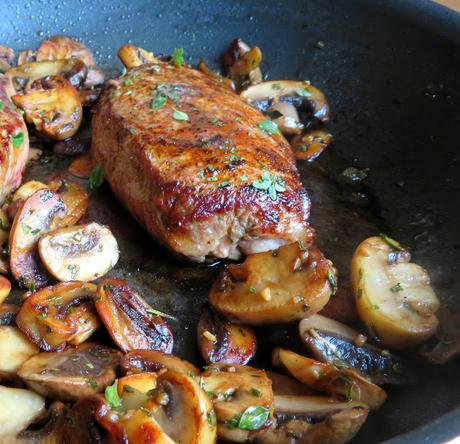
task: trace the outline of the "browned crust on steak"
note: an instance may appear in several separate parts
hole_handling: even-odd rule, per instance
[[[199,71],[186,67],[178,68],[167,63],[136,67],[119,79],[112,81],[101,96],[93,121],[92,152],[96,162],[103,164],[105,175],[115,193],[147,230],[160,241],[178,253],[195,260],[203,260],[205,256],[236,257],[239,246],[257,239],[280,239],[285,242],[309,239],[312,235],[307,223],[310,203],[307,194],[300,181],[290,146],[282,135],[269,135],[259,128],[259,123],[266,118],[225,87]],[[266,191],[256,189],[252,184],[265,172],[284,182],[285,191],[277,193],[276,199],[272,200]],[[168,97],[164,106],[157,110],[152,110],[152,102],[159,91],[166,91]],[[174,108],[188,114],[189,121],[178,121],[173,118]]]

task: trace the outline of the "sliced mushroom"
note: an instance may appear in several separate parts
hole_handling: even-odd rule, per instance
[[[204,360],[209,364],[216,363],[245,365],[249,362],[256,352],[257,342],[254,331],[248,327],[233,324],[210,308],[206,306],[203,310],[197,329],[197,337],[199,349]]]
[[[217,429],[218,438],[236,442],[243,442],[247,441],[252,431],[261,429],[270,425],[272,420],[271,415],[273,403],[273,394],[270,380],[264,371],[247,366],[234,365],[214,364],[202,373],[200,384],[213,402],[218,424]]]
[[[0,304],[7,298],[11,290],[11,284],[9,280],[5,277],[0,275]]]
[[[62,444],[64,441],[64,433],[66,425],[66,407],[63,403],[56,401],[51,404],[47,413],[47,418],[43,424],[33,424],[33,429],[24,430],[19,434],[13,444]]]
[[[54,180],[47,185],[53,190],[58,192],[61,199],[64,203],[66,207],[65,215],[61,218],[56,218],[54,228],[69,227],[76,223],[85,215],[89,201],[87,192],[81,186],[74,182],[66,180]]]
[[[31,90],[22,95],[16,95],[11,98],[15,104],[25,112],[25,118],[28,123],[33,123],[38,131],[47,137],[56,140],[63,140],[74,135],[79,129],[82,119],[82,109],[78,94],[76,90],[68,80],[60,76],[50,76],[34,81],[31,85]]]
[[[216,423],[212,405],[203,391],[195,380],[181,373],[169,370],[158,375],[156,388],[146,393],[148,400],[139,405],[137,409],[114,414],[110,411],[105,415],[99,415],[99,422],[108,430],[113,442],[117,442],[123,436],[127,442],[152,442],[164,444],[182,443],[187,444],[213,444],[216,440]]]
[[[10,232],[9,243],[11,272],[15,279],[19,281],[20,285],[27,288],[32,291],[46,285],[47,279],[38,262],[36,256],[36,249],[39,237],[49,231],[52,226],[54,218],[65,211],[65,205],[56,193],[48,189],[41,189],[32,194],[24,203],[16,215]]]
[[[130,44],[126,44],[121,47],[118,52],[118,56],[125,67],[128,69],[139,66],[149,63],[158,63],[158,59],[152,54],[154,53],[149,52],[144,49]]]
[[[315,315],[303,320],[299,323],[299,330],[301,338],[315,358],[321,361],[330,363],[338,367],[353,368],[366,376],[375,384],[401,384],[409,381],[410,375],[400,359],[387,351],[370,343],[365,336],[347,326],[336,321],[319,315]]]
[[[5,443],[14,442],[17,435],[24,430],[39,417],[45,414],[45,400],[39,395],[31,391],[23,389],[0,386],[0,404],[2,407],[0,410],[0,442]]]
[[[254,85],[262,82],[262,73],[259,67],[262,60],[262,51],[257,47],[249,47],[242,39],[238,38],[232,41],[224,56],[224,67],[227,73],[230,77],[239,87],[248,85]]]
[[[262,324],[280,322],[287,322],[304,318],[321,310],[327,303],[335,285],[335,271],[331,264],[315,246],[305,246],[302,242],[283,246],[276,250],[248,255],[245,261],[241,264],[228,266],[214,283],[211,289],[209,298],[212,305],[215,309],[236,322],[251,324]]]
[[[95,296],[96,286],[88,283],[74,281],[65,282],[44,288],[30,295],[24,302],[16,317],[16,323],[29,339],[45,351],[62,351],[67,344],[77,345],[89,338],[100,325],[99,321],[93,310],[92,302]]]
[[[72,401],[102,391],[115,380],[117,368],[119,364],[121,353],[103,345],[91,343],[87,343],[74,347],[70,347],[62,352],[45,352],[37,354],[25,362],[18,371],[18,375],[30,388],[46,397],[63,401]]]
[[[377,336],[385,346],[395,349],[403,349],[417,345],[424,341],[434,334],[438,325],[438,320],[436,316],[440,303],[430,284],[430,280],[426,271],[417,264],[410,262],[410,254],[400,246],[400,244],[384,235],[380,237],[372,237],[365,240],[358,246],[353,255],[351,266],[351,278],[356,300],[359,315],[366,325],[371,334]]]
[[[11,378],[15,377],[18,370],[21,365],[32,356],[38,353],[39,349],[17,328],[13,326],[6,326],[2,325],[0,328],[0,378]]]
[[[15,319],[16,315],[19,310],[18,306],[13,304],[9,304],[3,303],[4,304],[0,304],[0,326],[6,326],[11,325],[11,326],[15,325]]]
[[[290,142],[296,159],[312,161],[316,159],[324,150],[327,147],[332,143],[332,135],[323,130],[314,130],[306,132],[305,134],[297,136]]]
[[[123,352],[127,352],[138,349],[147,349],[156,350],[171,353],[173,344],[173,336],[166,323],[146,302],[143,298],[130,288],[123,279],[106,279],[99,283],[95,305],[98,313],[113,340]]]
[[[143,373],[138,373],[126,376],[118,380],[117,387],[118,396],[121,398],[121,409],[126,411],[131,410],[135,410],[147,401],[151,395],[153,390],[157,387],[157,374],[152,372],[145,372]]]
[[[13,83],[17,90],[23,89],[27,92],[35,80],[41,79],[50,76],[60,76],[68,80],[75,88],[79,88],[84,82],[88,73],[88,69],[84,62],[78,59],[74,59],[49,60],[37,62],[29,62],[10,69],[6,74],[11,78]]]
[[[0,45],[0,73],[4,73],[10,69],[12,64],[14,60],[14,50],[8,47],[7,47]]]
[[[251,86],[239,95],[253,106],[264,112],[268,112],[269,108],[278,103],[286,102],[295,106],[300,115],[300,122],[306,123],[310,114],[321,122],[328,122],[330,115],[329,106],[323,93],[307,81],[275,80],[264,82]]]
[[[292,103],[284,102],[275,103],[267,109],[267,113],[270,117],[277,125],[280,130],[283,134],[290,135],[300,134],[305,126],[300,122],[300,118],[296,108]]]
[[[95,166],[95,163],[90,153],[85,153],[78,157],[71,163],[69,167],[69,171],[73,176],[81,178],[88,178]]]
[[[99,395],[92,395],[86,397],[80,398],[72,407],[68,412],[64,434],[64,442],[67,444],[103,444],[106,433],[102,426],[99,425],[97,418],[107,415],[108,407],[103,397]]]
[[[210,77],[216,81],[216,82],[224,85],[233,91],[235,90],[235,86],[234,82],[230,79],[226,77],[224,77],[217,72],[211,69],[203,59],[201,59],[197,67],[197,69]]]
[[[187,361],[183,360],[176,356],[158,351],[154,350],[134,350],[124,355],[121,363],[121,367],[124,374],[132,374],[144,372],[156,372],[162,369],[166,369],[185,374],[190,376],[197,377],[200,372],[196,367]]]
[[[284,374],[279,373],[272,371],[265,371],[268,377],[272,383],[272,387],[275,397],[279,395],[293,395],[297,396],[312,395],[318,393],[291,377]]]
[[[275,397],[275,414],[278,420],[278,426],[258,432],[255,437],[255,443],[274,444],[314,444],[318,443],[337,444],[343,444],[349,442],[357,433],[367,418],[370,409],[364,404],[355,402],[341,403],[329,398],[314,396],[287,396],[283,397]],[[299,418],[284,420],[288,417]],[[309,419],[315,419],[312,424]]]
[[[13,195],[12,202],[20,201],[23,202],[38,190],[47,189],[50,187],[41,181],[32,180],[24,183],[17,189]]]
[[[360,374],[354,370],[346,368],[340,369],[330,364],[317,361],[297,354],[291,351],[284,349],[278,348],[274,350],[272,357],[272,362],[274,366],[284,368],[295,378],[312,389],[325,392],[331,395],[339,395],[349,400],[360,401],[370,406],[371,411],[379,408],[386,398],[386,394],[382,389],[365,378]]]
[[[106,274],[117,263],[119,256],[118,245],[116,240],[109,228],[94,222],[88,224],[59,229],[42,236],[39,242],[39,252],[41,260],[51,274],[60,281],[76,280],[85,281],[91,281]]]

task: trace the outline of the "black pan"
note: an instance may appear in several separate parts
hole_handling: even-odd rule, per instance
[[[239,36],[263,49],[264,71],[273,79],[308,78],[327,94],[333,113],[330,129],[335,137],[335,144],[314,166],[300,165],[303,181],[312,194],[313,206],[312,223],[318,230],[320,246],[339,264],[346,262],[360,239],[384,229],[412,248],[416,260],[429,270],[436,289],[444,303],[455,309],[459,307],[460,229],[460,152],[457,147],[460,117],[460,15],[427,1],[417,0],[389,1],[340,0],[238,1],[222,0],[146,1],[97,1],[29,0],[12,2],[0,0],[0,42],[18,49],[36,46],[44,36],[64,33],[82,39],[95,53],[103,67],[110,73],[120,69],[115,55],[119,46],[129,41],[155,52],[168,54],[176,47],[184,47],[192,62],[203,56],[216,65],[223,50],[232,38]],[[175,352],[196,362],[195,325],[210,283],[218,270],[182,264],[160,249],[130,217],[105,186],[92,196],[92,206],[88,218],[110,224],[120,242],[122,258],[112,274],[124,277],[156,307],[178,317],[181,321],[173,326],[176,340]],[[417,385],[389,390],[389,398],[382,409],[372,415],[356,439],[356,443],[374,443],[389,440],[393,443],[442,443],[460,433],[460,364],[459,360],[441,368],[420,368]],[[337,176],[347,166],[368,167],[371,171],[364,187],[344,188]],[[69,160],[55,156],[50,164],[35,165],[27,175],[37,178],[64,167]],[[260,355],[279,340],[284,342],[293,332],[281,326],[262,346]]]

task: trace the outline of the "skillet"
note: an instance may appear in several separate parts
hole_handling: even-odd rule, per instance
[[[313,202],[312,224],[317,228],[320,246],[336,261],[345,260],[360,240],[382,228],[410,247],[416,261],[428,269],[440,298],[450,307],[459,309],[460,222],[460,156],[457,146],[460,111],[460,15],[427,1],[417,0],[392,1],[336,0],[243,1],[211,0],[165,2],[140,0],[103,2],[36,0],[9,2],[1,0],[0,41],[15,48],[35,47],[46,36],[65,33],[80,39],[91,48],[108,73],[116,73],[120,67],[114,56],[121,45],[130,41],[155,52],[168,54],[181,45],[194,63],[202,55],[217,67],[220,55],[231,39],[238,36],[263,49],[264,71],[273,79],[307,78],[326,93],[334,115],[329,128],[335,137],[335,144],[314,166],[298,163],[303,182],[311,193]],[[155,307],[181,319],[173,327],[176,341],[175,353],[196,362],[195,326],[210,283],[217,273],[217,269],[186,265],[172,258],[148,238],[116,200],[107,186],[93,196],[88,218],[109,224],[120,243],[121,259],[112,275],[124,277]],[[371,416],[356,439],[356,443],[376,443],[390,439],[392,443],[444,442],[460,434],[460,364],[458,360],[442,368],[420,369],[418,382],[412,386],[388,390],[389,398],[381,410]],[[363,188],[344,189],[336,177],[347,166],[367,167],[370,172]],[[67,160],[54,156],[50,163],[33,166],[28,175],[38,178],[65,167]],[[294,330],[284,326],[268,341],[278,342],[289,341]],[[261,346],[261,356],[272,346],[270,342]]]

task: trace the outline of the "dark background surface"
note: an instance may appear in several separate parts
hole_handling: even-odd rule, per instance
[[[111,73],[120,68],[115,52],[124,43],[131,42],[155,52],[167,54],[181,45],[194,63],[201,56],[216,64],[230,40],[238,36],[262,48],[264,56],[263,70],[272,78],[307,78],[327,94],[333,114],[330,130],[335,135],[335,145],[321,160],[320,165],[331,179],[349,165],[371,168],[367,184],[374,197],[372,224],[385,227],[392,235],[411,247],[417,261],[427,268],[444,303],[459,308],[460,228],[460,154],[458,144],[460,124],[460,16],[428,1],[360,1],[356,0],[312,1],[156,1],[17,1],[13,3],[0,0],[0,43],[19,49],[36,46],[46,36],[65,33],[83,40],[94,52],[101,65]],[[112,226],[120,242],[122,258],[114,273],[125,277],[137,288],[150,294],[155,306],[180,318],[180,325],[175,326],[176,350],[183,356],[194,356],[194,328],[199,309],[215,271],[181,264],[168,256],[152,242],[145,240],[145,235],[111,196],[107,188],[94,198],[93,216]],[[459,360],[445,368],[428,371],[422,368],[419,383],[413,387],[389,390],[389,399],[381,410],[372,415],[355,442],[374,443],[413,430],[458,407],[460,398]],[[319,233],[335,216],[334,200],[323,202],[324,189],[335,192],[329,182],[322,188],[317,188],[318,173],[303,163],[300,168],[305,186],[311,190],[313,202],[313,222]],[[442,442],[460,432],[460,415],[457,411],[397,442]],[[336,224],[335,229],[346,245],[352,224]],[[363,229],[358,221],[357,233],[373,234],[368,225]],[[47,172],[38,168],[30,174],[37,176]],[[356,211],[348,207],[346,219]],[[317,41],[326,43],[323,49],[318,48]],[[126,221],[119,227],[114,219]],[[319,210],[330,205],[329,212]]]

